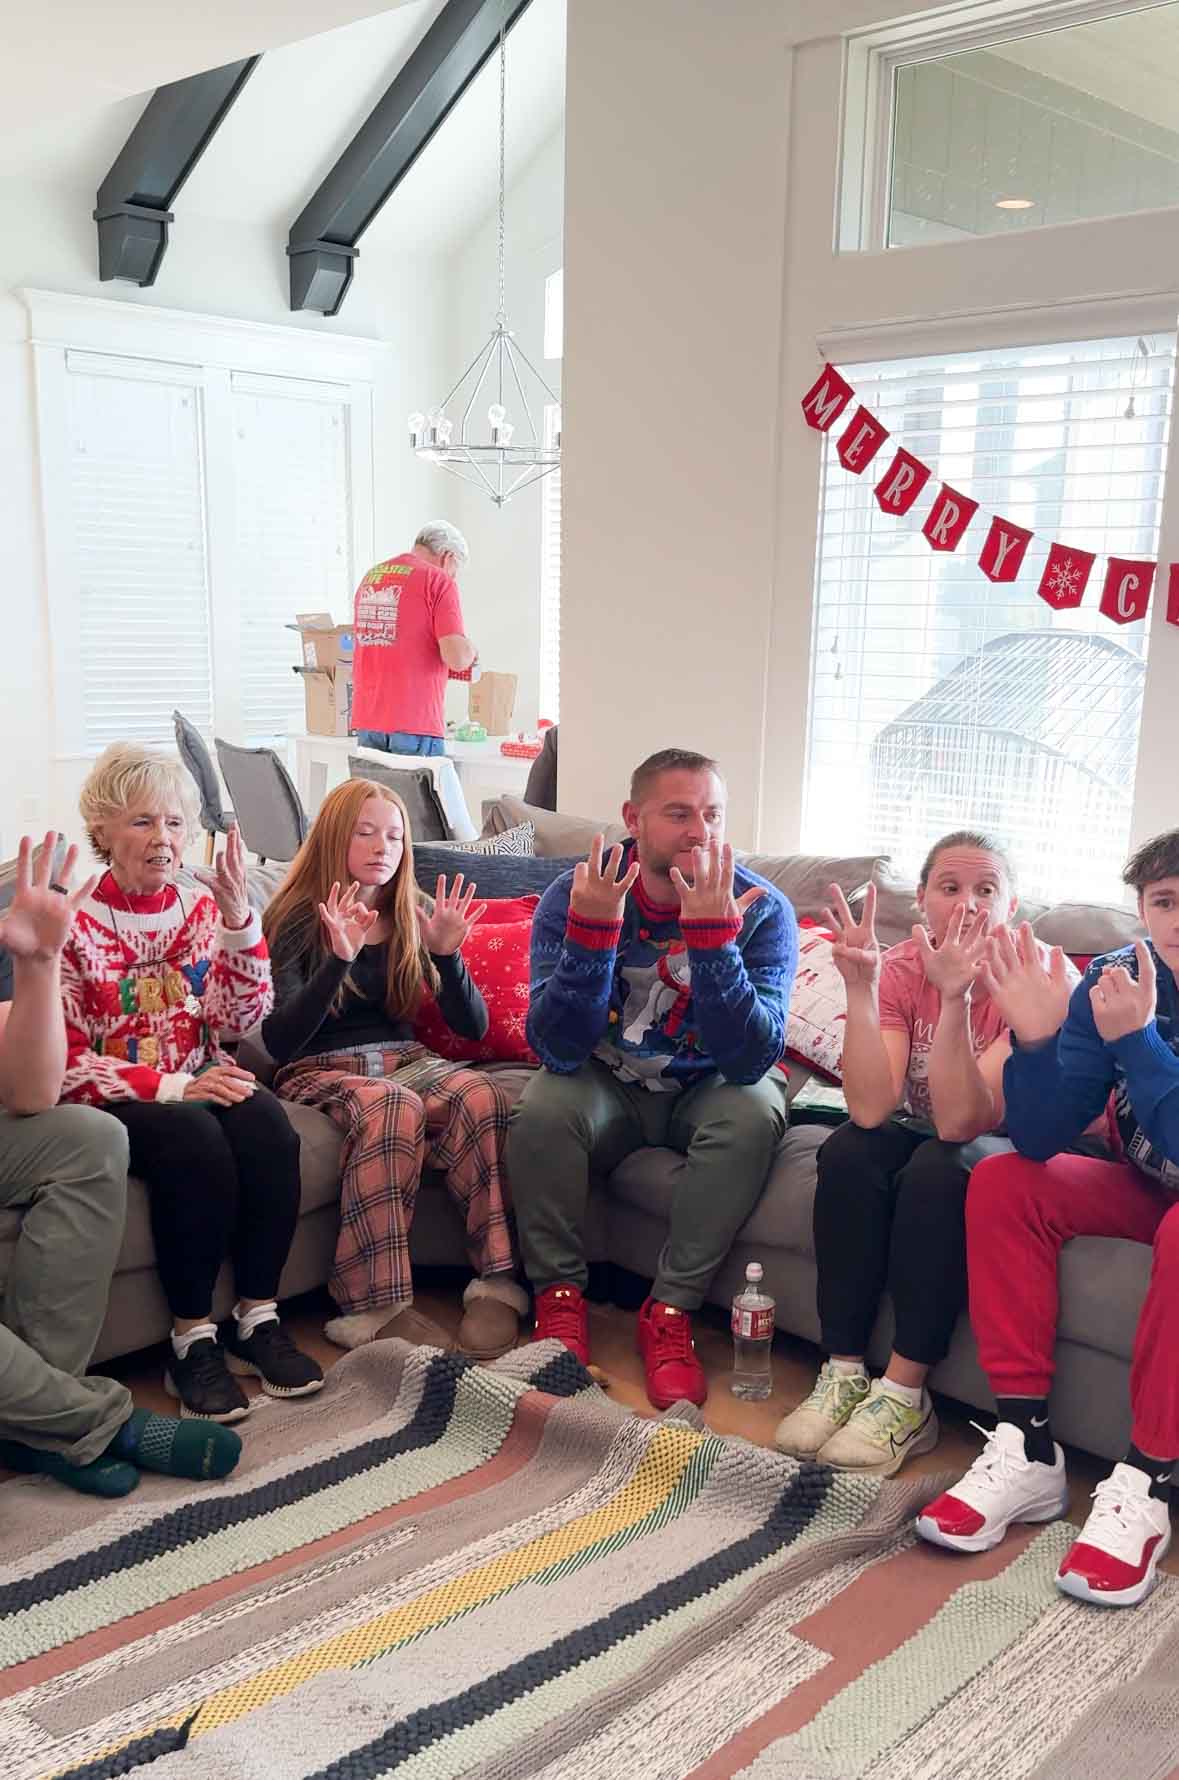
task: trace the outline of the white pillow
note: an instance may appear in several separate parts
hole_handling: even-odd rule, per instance
[[[809,1064],[834,1080],[842,1081],[843,1042],[847,1016],[845,985],[832,960],[833,937],[830,931],[805,918],[799,922],[799,960],[788,1011],[786,1053]]]

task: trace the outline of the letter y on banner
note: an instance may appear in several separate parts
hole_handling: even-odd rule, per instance
[[[825,364],[815,383],[802,399],[801,406],[808,425],[821,432],[826,432],[847,406],[853,395],[853,389],[832,366]]]
[[[995,517],[979,557],[979,566],[987,577],[994,583],[1013,582],[1016,578],[1033,535],[1031,531],[999,517]]]
[[[914,505],[931,474],[930,468],[903,448],[898,448],[889,469],[875,487],[876,500],[884,512],[901,515],[906,514]]]

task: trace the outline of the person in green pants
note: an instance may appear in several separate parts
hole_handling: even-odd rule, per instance
[[[0,1208],[21,1213],[21,1225],[6,1278],[0,1284],[0,1467],[52,1476],[85,1493],[117,1497],[137,1486],[144,1468],[196,1479],[225,1476],[238,1461],[241,1440],[230,1430],[202,1420],[180,1421],[136,1409],[126,1388],[115,1380],[85,1373],[103,1321],[124,1226],[128,1146],[126,1130],[108,1114],[86,1106],[56,1106],[65,1067],[66,1039],[60,987],[60,958],[76,905],[93,887],[94,879],[70,894],[77,849],[69,848],[57,883],[50,880],[57,836],[50,833],[34,866],[30,840],[21,840],[14,897],[0,924],[0,943],[12,960],[12,1000],[0,1004]]]
[[[708,1386],[692,1342],[690,1318],[758,1200],[787,1122],[786,1080],[775,1066],[783,1053],[786,1013],[797,960],[797,923],[787,899],[755,874],[737,866],[724,839],[727,790],[715,760],[672,748],[652,756],[636,769],[622,814],[630,838],[604,858],[603,836],[596,837],[589,858],[548,888],[533,920],[528,1038],[542,1062],[514,1113],[505,1153],[524,1265],[536,1292],[535,1339],[556,1338],[587,1364],[589,1347],[583,1226],[591,1170],[607,1174],[638,1147],[659,1145],[679,1151],[668,1232],[650,1297],[640,1310],[637,1332],[649,1399],[661,1409],[682,1398],[702,1405]]]

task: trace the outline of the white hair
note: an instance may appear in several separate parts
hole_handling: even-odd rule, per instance
[[[429,551],[436,556],[453,555],[460,564],[468,563],[470,553],[466,539],[456,526],[444,520],[434,520],[422,525],[415,540],[415,546]]]
[[[103,835],[103,826],[137,804],[156,810],[178,809],[186,821],[186,840],[192,840],[197,824],[197,802],[192,779],[180,761],[171,756],[131,743],[114,743],[99,757],[81,790],[79,807],[94,854],[108,864],[111,856]]]

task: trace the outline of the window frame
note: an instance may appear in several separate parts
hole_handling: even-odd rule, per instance
[[[928,244],[888,245],[896,76],[903,67],[1129,14],[1154,10],[1154,5],[1138,0],[987,0],[974,5],[966,1],[886,25],[850,32],[845,40],[834,247],[839,254],[870,252],[904,253]],[[1018,232],[1020,239],[1074,228],[1076,221],[1029,225]],[[1148,217],[1179,214],[1179,204],[1112,214]],[[1081,222],[1102,222],[1111,218],[1084,218]]]
[[[96,355],[107,363],[107,375],[120,375],[120,366],[142,378],[190,384],[199,400],[205,496],[206,559],[214,730],[236,738],[243,733],[239,661],[235,646],[237,605],[232,437],[233,389],[258,379],[281,380],[305,399],[323,391],[324,399],[346,402],[351,479],[351,545],[353,565],[372,561],[375,495],[373,451],[374,390],[390,348],[383,342],[344,335],[318,335],[299,328],[192,314],[140,304],[25,288],[19,294],[27,309],[37,414],[41,512],[53,707],[51,730],[54,764],[93,760],[95,750],[86,746],[82,715],[82,661],[77,632],[78,576],[69,475],[69,355]]]

